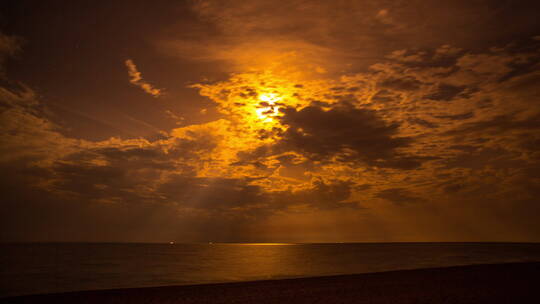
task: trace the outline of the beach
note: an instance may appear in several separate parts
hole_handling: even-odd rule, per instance
[[[86,291],[41,295],[24,296],[0,299],[4,303],[157,303],[373,303],[533,303],[540,303],[539,283],[540,269],[540,262],[464,266],[396,271],[362,274],[291,279],[181,286],[173,286]]]

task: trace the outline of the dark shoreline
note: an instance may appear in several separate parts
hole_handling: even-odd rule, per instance
[[[334,276],[212,284],[118,289],[72,292],[64,293],[0,298],[0,303],[188,303],[365,303],[521,303],[540,303],[540,262],[525,263],[491,264],[447,267]]]

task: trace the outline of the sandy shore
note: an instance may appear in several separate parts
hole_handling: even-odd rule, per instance
[[[0,299],[1,303],[187,303],[367,303],[418,303],[540,303],[540,263],[518,263],[514,264],[484,265],[397,271],[377,273],[309,278],[185,286],[173,286],[76,292],[69,293],[18,297]]]

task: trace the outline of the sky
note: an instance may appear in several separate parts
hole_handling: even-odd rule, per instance
[[[135,242],[383,242],[484,241],[540,242],[540,28],[538,21],[539,1],[480,0],[432,1],[273,0],[97,1],[10,1],[0,3],[0,241]]]

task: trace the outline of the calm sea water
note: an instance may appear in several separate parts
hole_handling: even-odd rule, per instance
[[[0,297],[19,295],[83,290],[224,282],[373,272],[393,270],[489,263],[540,261],[540,244],[498,243],[447,243],[309,244],[271,245],[242,244],[101,244],[56,243],[52,244],[18,244],[0,245]]]

